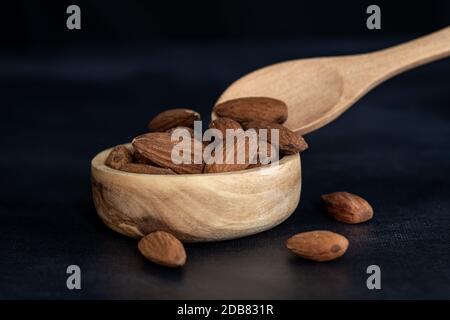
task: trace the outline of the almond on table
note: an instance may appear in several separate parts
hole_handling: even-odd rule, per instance
[[[348,192],[333,192],[335,193],[325,194],[320,197],[324,206],[329,215],[338,221],[350,224],[355,224],[364,222],[373,218],[373,208],[366,200],[359,196]]]
[[[175,268],[183,266],[186,262],[186,253],[183,244],[174,236],[168,232],[160,231],[155,231],[141,238],[138,244],[138,249],[146,258],[155,263],[163,266]]]
[[[349,243],[345,237],[339,234],[328,231],[318,230],[320,231],[314,231],[299,233],[293,236],[286,241],[287,248],[297,255],[303,258],[320,262],[325,261],[333,260],[342,256],[347,250]]]

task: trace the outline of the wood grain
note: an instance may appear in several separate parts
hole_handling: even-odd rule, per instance
[[[287,156],[280,160],[279,166],[267,166],[231,173],[176,175],[154,175],[129,173],[111,169],[103,164],[111,149],[109,149],[98,154],[91,162],[91,170],[93,197],[98,214],[107,226],[116,231],[129,236],[139,238],[155,230],[163,230],[171,233],[183,241],[213,241],[237,238],[254,234],[274,227],[289,217],[299,203],[301,184],[301,168],[299,155]]]

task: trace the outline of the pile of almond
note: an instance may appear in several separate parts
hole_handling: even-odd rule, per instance
[[[259,155],[257,160],[246,158],[244,163],[205,163],[202,159],[201,163],[185,163],[177,164],[172,161],[171,152],[177,142],[172,141],[172,133],[180,128],[187,139],[192,139],[191,157],[197,148],[203,149],[210,141],[202,141],[194,133],[194,121],[200,120],[200,114],[190,109],[171,109],[158,114],[149,123],[148,128],[150,132],[140,135],[133,139],[131,150],[123,145],[115,146],[104,163],[113,169],[140,174],[193,174],[227,172],[248,169],[260,166]],[[235,158],[237,147],[230,151],[225,148],[227,137],[227,129],[255,130],[260,138],[260,129],[277,129],[279,136],[277,148],[281,156],[301,152],[309,147],[304,139],[283,125],[289,114],[285,103],[276,99],[264,97],[248,97],[226,101],[215,106],[214,111],[217,117],[209,124],[209,128],[217,129],[223,133],[223,140],[213,143],[223,143],[224,158]],[[328,261],[343,256],[350,243],[343,235],[323,230],[299,233],[286,240],[286,247],[301,258],[317,261]],[[186,254],[183,244],[171,234],[163,231],[155,231],[145,236],[139,241],[138,249],[146,258],[158,264],[169,267],[180,267],[186,263]],[[349,224],[357,224],[370,220],[373,216],[373,209],[367,201],[357,195],[345,192],[336,192],[320,196],[327,213],[337,221]],[[266,136],[266,143],[271,144],[270,136]]]
[[[172,149],[179,141],[172,141],[172,133],[178,129],[183,130],[188,138],[192,139],[191,158],[198,148],[203,149],[210,141],[195,141],[194,130],[194,121],[200,120],[200,114],[190,109],[172,109],[163,112],[154,117],[149,123],[148,128],[150,132],[136,137],[132,141],[133,151],[122,145],[114,147],[106,160],[105,164],[111,168],[132,173],[155,174],[191,174],[228,172],[253,168],[261,165],[260,159],[250,159],[247,154],[244,163],[195,163],[174,163],[171,158]],[[269,132],[274,129],[278,130],[279,139],[277,147],[281,156],[304,151],[308,146],[304,139],[289,129],[282,125],[288,117],[288,110],[285,103],[276,99],[264,97],[249,97],[226,101],[215,106],[214,111],[218,117],[209,124],[209,128],[213,128],[221,131],[223,135],[223,141],[212,141],[223,144],[224,159],[235,158],[238,145],[231,149],[226,149],[227,129],[241,129],[245,132],[250,129],[254,129],[258,135],[260,130],[266,128]],[[266,143],[270,145],[270,134],[266,139]],[[235,144],[240,143],[236,139]]]

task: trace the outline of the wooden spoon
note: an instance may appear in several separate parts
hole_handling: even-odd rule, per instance
[[[285,220],[293,213],[299,202],[301,186],[301,163],[299,154],[282,157],[278,166],[267,166],[241,171],[213,174],[169,175],[154,175],[130,173],[112,169],[104,165],[111,148],[100,153],[92,160],[91,167],[93,198],[99,217],[112,229],[123,234],[137,238],[156,230],[162,230],[170,232],[183,241],[214,241],[238,238],[270,229]],[[431,35],[403,45],[374,53],[346,57],[307,59],[281,63],[258,70],[242,78],[230,86],[218,101],[245,96],[271,96],[287,101],[290,110],[287,126],[302,133],[307,133],[326,124],[336,118],[366,92],[384,80],[407,69],[450,55],[450,27]]]
[[[255,71],[239,79],[226,89],[219,99],[218,103],[231,99],[249,96],[265,96],[277,98],[286,102],[289,109],[289,116],[285,126],[301,134],[306,134],[327,124],[339,116],[370,90],[382,82],[398,74],[421,65],[450,56],[450,26],[436,32],[409,42],[386,49],[370,53],[346,56],[314,58],[295,60],[274,64]]]

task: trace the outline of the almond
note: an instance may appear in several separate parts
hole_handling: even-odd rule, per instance
[[[134,150],[132,155],[133,159],[133,163],[140,164],[145,164],[155,166],[157,165],[151,161],[143,156],[138,151]]]
[[[214,120],[209,124],[209,128],[214,129],[220,130],[221,131],[224,138],[226,137],[226,129],[231,129],[235,130],[242,129],[241,125],[236,121],[232,119],[223,117],[224,118],[218,118]]]
[[[322,195],[321,198],[323,204],[328,214],[338,221],[350,224],[358,224],[372,219],[373,215],[373,209],[367,201],[359,196],[348,192],[336,192],[328,194]]]
[[[186,261],[186,253],[183,245],[176,237],[169,233],[162,231],[155,231],[145,236],[139,241],[138,246],[139,251],[149,260],[157,264],[168,267],[180,267],[184,265]]]
[[[123,145],[119,145],[119,146],[114,147],[110,153],[105,161],[105,165],[106,165],[114,169],[119,170],[121,166],[127,163],[131,163],[133,159],[132,160],[132,155],[129,149]]]
[[[166,131],[166,132],[171,134],[172,136],[175,131],[179,130],[181,131],[177,132],[177,136],[193,137],[194,138],[203,143],[202,139],[203,137],[201,133],[198,139],[195,135],[195,132],[193,128],[178,126],[180,127],[175,127]]]
[[[151,161],[164,168],[172,169],[174,172],[182,174],[188,174],[201,173],[203,170],[204,164],[203,162],[199,164],[194,163],[194,152],[196,149],[202,159],[202,144],[198,142],[194,143],[196,141],[191,137],[191,151],[188,156],[191,162],[178,164],[172,161],[172,149],[180,142],[171,140],[171,134],[164,132],[152,132],[154,133],[149,133],[136,137],[132,142],[133,147],[143,156]]]
[[[308,145],[304,139],[291,130],[282,125],[274,123],[271,123],[264,121],[255,120],[248,122],[244,125],[245,129],[249,129],[251,128],[255,129],[259,132],[260,129],[267,129],[267,140],[271,143],[271,129],[279,129],[279,147],[280,151],[286,154],[293,154],[304,151],[308,148]]]
[[[287,240],[286,243],[287,248],[297,255],[303,258],[321,262],[335,259],[341,257],[347,250],[349,243],[345,237],[339,234],[328,231],[310,231],[296,234]]]
[[[251,169],[258,168],[262,166],[261,162],[258,161],[256,164],[251,164],[245,169]]]
[[[132,173],[147,174],[175,174],[175,172],[171,170],[171,169],[158,167],[146,164],[132,163],[126,163],[120,167],[120,170],[123,171]]]
[[[243,170],[247,168],[251,163],[250,159],[249,148],[250,143],[248,138],[246,138],[243,130],[242,133],[235,136],[229,136],[218,145],[222,147],[223,153],[223,159],[222,163],[215,162],[211,163],[207,162],[204,169],[204,173],[216,173],[236,171]],[[238,152],[245,152],[243,159],[244,160],[241,164],[238,158]],[[235,140],[232,148],[227,148],[227,142],[231,139]]]
[[[150,131],[155,132],[163,132],[175,127],[182,126],[189,127],[193,127],[196,120],[200,120],[200,115],[196,111],[189,109],[171,109],[160,113],[156,116],[150,121],[148,126]]]
[[[269,142],[265,141],[260,141],[258,147],[257,155],[258,155],[257,161],[256,164],[251,164],[246,168],[249,169],[260,167],[264,165],[268,165],[276,160],[276,150],[272,150],[272,146]],[[261,146],[262,143],[266,143],[267,145],[265,150],[262,149]],[[267,163],[262,164],[261,160],[265,158],[265,162],[267,161],[266,157],[270,161]]]
[[[187,136],[194,137],[194,132],[193,128],[181,126],[177,126],[177,127],[172,128],[166,131],[167,132],[171,134],[173,134],[174,131],[179,130],[184,130],[180,132],[184,133]]]
[[[219,104],[214,107],[214,111],[218,116],[230,118],[242,123],[254,120],[258,120],[276,123],[283,123],[286,121],[288,114],[287,106],[284,102],[273,98],[263,97],[248,97],[246,98],[240,98],[226,101]]]

